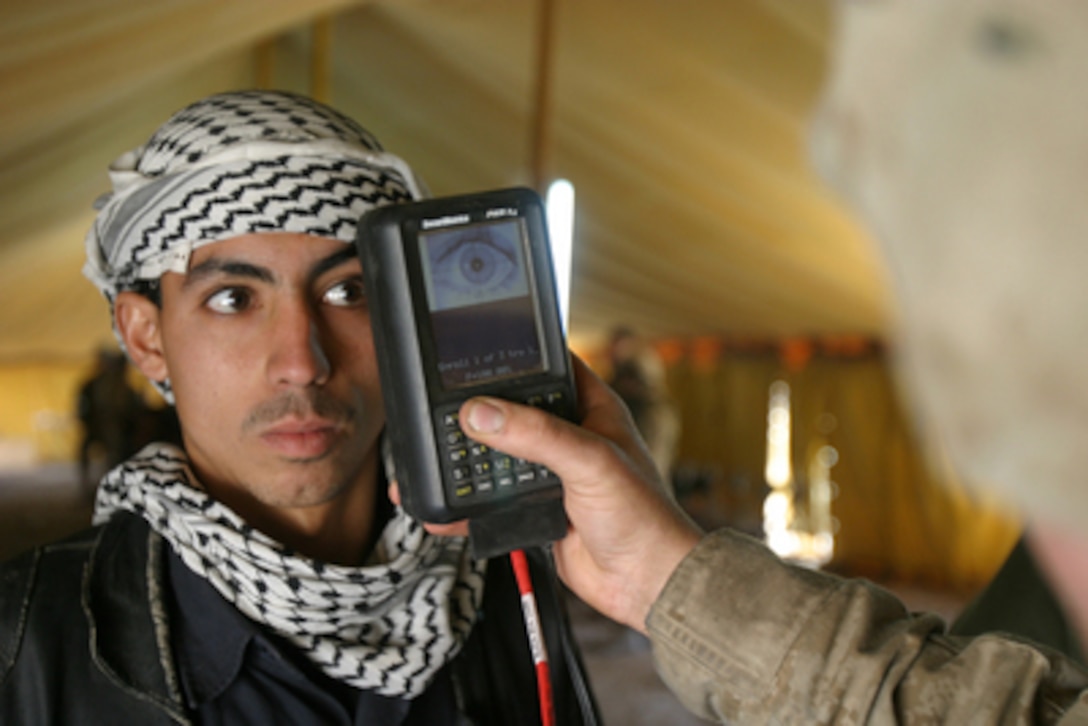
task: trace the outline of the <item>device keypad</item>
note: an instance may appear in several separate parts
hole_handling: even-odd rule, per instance
[[[484,499],[516,489],[536,488],[557,483],[558,479],[547,467],[521,458],[513,457],[467,437],[459,426],[457,410],[441,414],[441,439],[444,443],[444,451],[453,497],[459,501]],[[525,404],[561,414],[566,404],[566,398],[562,391],[550,391],[529,396],[524,399]]]

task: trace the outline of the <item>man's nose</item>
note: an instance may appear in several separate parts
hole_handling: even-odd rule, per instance
[[[299,386],[320,385],[328,381],[331,370],[330,360],[323,345],[321,328],[312,308],[303,301],[294,301],[279,306],[271,323],[273,340],[273,346],[269,362],[269,376],[273,384]]]

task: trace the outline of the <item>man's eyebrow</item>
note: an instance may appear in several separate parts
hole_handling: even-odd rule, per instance
[[[271,271],[266,268],[247,262],[225,258],[212,257],[188,269],[181,287],[186,288],[204,279],[217,274],[248,278],[268,283],[274,282],[275,278]]]
[[[334,269],[347,262],[358,258],[355,246],[347,243],[343,248],[319,261],[313,267],[310,272],[310,278],[314,280],[329,271]]]

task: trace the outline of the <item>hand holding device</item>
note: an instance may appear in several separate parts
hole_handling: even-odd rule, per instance
[[[580,426],[502,399],[476,398],[465,404],[461,418],[470,436],[520,456],[539,459],[559,474],[563,481],[564,501],[571,527],[568,535],[554,545],[553,552],[560,577],[578,596],[606,616],[644,632],[646,615],[678,564],[700,540],[703,534],[667,494],[653,461],[618,396],[577,357],[572,358],[583,415]]]

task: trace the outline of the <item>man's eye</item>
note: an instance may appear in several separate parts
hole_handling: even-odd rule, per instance
[[[220,290],[213,294],[206,300],[205,305],[213,311],[222,314],[232,314],[240,312],[249,306],[251,302],[251,294],[243,288],[232,287]]]
[[[437,309],[475,305],[527,294],[526,280],[519,262],[518,241],[508,230],[471,230],[464,234],[435,236],[429,248],[429,264],[431,280],[431,292]]]
[[[340,307],[347,307],[357,305],[365,300],[365,287],[361,278],[353,278],[336,283],[327,289],[322,296],[322,301],[327,304]]]

